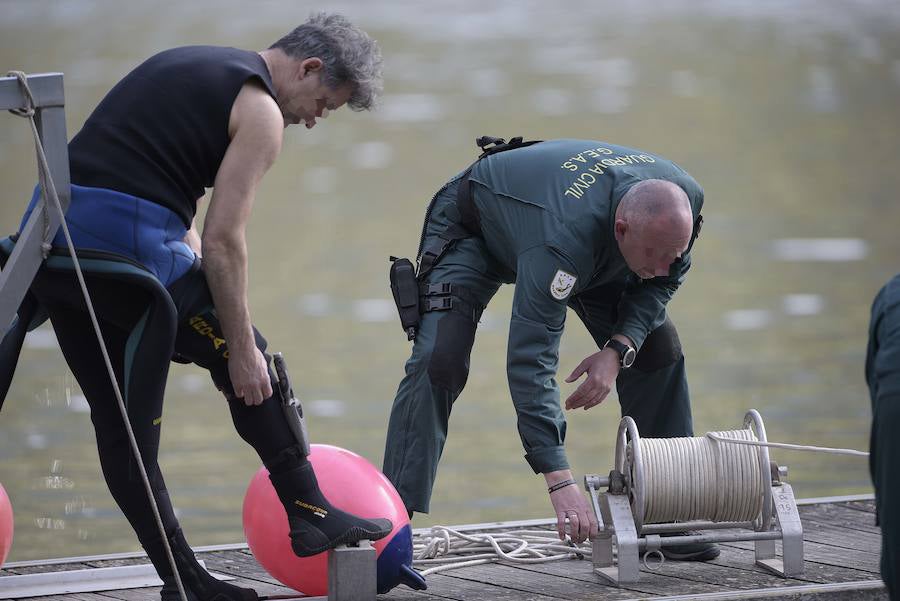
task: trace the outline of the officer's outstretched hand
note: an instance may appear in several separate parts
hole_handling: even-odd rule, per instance
[[[565,401],[565,406],[567,410],[581,407],[586,410],[601,403],[611,391],[620,370],[620,363],[618,353],[611,348],[606,348],[584,359],[566,379],[566,383],[572,383],[584,374],[588,376]]]
[[[228,369],[235,396],[243,400],[246,405],[259,405],[273,394],[267,363],[263,354],[255,346],[243,352],[235,352],[235,349],[229,349]]]
[[[573,542],[579,543],[589,538],[592,539],[596,537],[598,530],[598,522],[584,494],[579,487],[574,483],[558,489],[550,494],[550,499],[557,517],[557,529],[560,540],[566,540],[566,523],[568,519],[568,534]],[[568,474],[567,479],[571,479],[571,472],[567,470],[562,470],[553,474]],[[548,484],[552,482],[551,474],[545,474]]]

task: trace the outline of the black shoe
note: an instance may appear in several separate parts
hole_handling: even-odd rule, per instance
[[[372,541],[378,540],[389,534],[394,527],[388,519],[364,519],[333,507],[319,490],[316,478],[311,464],[307,462],[303,465],[278,474],[270,474],[270,479],[287,513],[290,529],[291,546],[295,554],[300,557],[311,556],[343,544],[352,544],[365,539]]]
[[[669,560],[680,561],[709,561],[717,558],[720,554],[720,549],[717,544],[708,542],[700,542],[696,543],[688,543],[671,546],[664,546],[660,549],[664,557]],[[681,533],[661,534],[663,536],[697,535],[702,533],[694,531],[689,531]]]
[[[188,601],[258,601],[259,597],[253,589],[239,587],[216,579],[198,563],[180,528],[168,539]],[[162,601],[181,601],[179,590],[161,540],[143,546],[164,583],[160,593]]]

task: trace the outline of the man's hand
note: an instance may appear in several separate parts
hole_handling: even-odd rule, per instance
[[[247,406],[258,405],[273,395],[267,364],[264,355],[257,348],[253,347],[247,351],[239,352],[229,349],[228,369],[236,398],[242,399]]]
[[[582,407],[585,411],[599,404],[607,397],[613,386],[620,370],[620,361],[618,353],[610,347],[604,349],[584,359],[566,379],[567,384],[575,381],[582,375],[586,373],[587,377],[566,400],[565,405],[566,410]]]
[[[557,529],[560,540],[566,540],[566,519],[569,523],[569,536],[574,543],[579,543],[589,538],[594,539],[598,532],[598,522],[586,498],[577,485],[573,483],[550,493],[550,499],[557,517]],[[572,478],[571,470],[561,470],[545,474],[548,486]]]

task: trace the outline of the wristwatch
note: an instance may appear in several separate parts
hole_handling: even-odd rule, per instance
[[[610,347],[617,352],[620,358],[620,364],[623,369],[631,367],[635,360],[636,356],[636,350],[632,347],[612,338],[611,338],[605,343],[604,348]]]

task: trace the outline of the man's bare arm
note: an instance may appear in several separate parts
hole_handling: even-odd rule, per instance
[[[283,133],[283,117],[275,101],[255,83],[246,83],[234,103],[229,124],[231,141],[215,180],[213,193],[204,223],[202,241],[205,273],[229,351],[229,371],[236,394],[247,404],[259,404],[272,394],[266,363],[255,344],[248,303],[248,257],[245,234],[258,184],[280,152]]]

